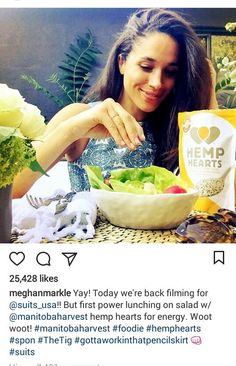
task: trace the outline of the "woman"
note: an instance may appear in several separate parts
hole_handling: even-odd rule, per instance
[[[166,167],[171,170],[178,168],[178,112],[212,108],[217,107],[214,91],[213,72],[204,50],[197,36],[189,24],[180,16],[174,12],[160,9],[142,9],[133,14],[111,50],[105,69],[97,83],[90,91],[86,98],[85,102],[98,101],[94,104],[78,103],[67,106],[56,114],[48,125],[44,141],[36,146],[38,162],[47,170],[65,155],[69,162],[69,172],[73,190],[82,190],[90,188],[82,165],[101,165],[104,174],[108,174],[110,169],[116,168],[146,166],[153,164]],[[14,184],[14,196],[19,197],[26,193],[40,175],[27,169],[16,177]]]

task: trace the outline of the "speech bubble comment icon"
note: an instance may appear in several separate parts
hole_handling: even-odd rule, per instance
[[[36,259],[37,263],[42,266],[49,266],[51,265],[50,260],[51,260],[50,255],[46,252],[42,251],[37,254]]]
[[[22,252],[11,252],[9,255],[9,260],[10,258],[11,262],[17,266],[23,262],[25,258],[25,254]]]

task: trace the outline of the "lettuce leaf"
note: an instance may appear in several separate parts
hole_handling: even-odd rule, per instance
[[[110,183],[114,191],[119,192],[124,192],[140,194],[145,194],[144,190],[144,186],[142,182],[138,181],[134,181],[128,180],[124,182],[118,181],[120,180],[112,179],[110,177]]]
[[[91,187],[97,189],[103,189],[107,190],[112,191],[112,190],[108,185],[104,183],[104,177],[103,179],[101,168],[98,166],[84,166],[85,170],[88,176],[89,182]]]
[[[178,185],[184,188],[188,188],[186,184],[183,180],[176,176],[171,172],[166,169],[161,167],[153,166],[142,168],[138,168],[116,169],[110,171],[110,179],[109,179],[112,189],[107,185],[104,182],[100,166],[86,166],[85,169],[86,170],[91,187],[97,189],[102,189],[111,190],[119,192],[127,192],[137,194],[150,194],[163,193],[165,189],[173,185]]]

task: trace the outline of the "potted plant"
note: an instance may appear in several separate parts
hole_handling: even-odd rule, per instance
[[[222,56],[224,57],[217,56],[215,59],[217,70],[216,88],[215,88],[218,101],[220,108],[236,108],[236,61],[231,59],[226,55]]]
[[[221,108],[236,108],[236,61],[231,59],[226,53],[222,56],[215,56],[215,63],[217,72],[216,93],[220,109]],[[229,22],[225,24],[225,29],[230,32],[235,31],[236,27],[236,22]]]
[[[41,114],[40,110],[35,106],[26,102],[18,90],[10,88],[5,84],[0,84],[0,243],[5,243],[10,241],[11,231],[11,199],[12,185],[15,175],[26,167],[30,168],[34,171],[39,171],[45,173],[36,160],[36,153],[31,141],[41,138],[44,132],[46,127],[44,122],[44,118]]]

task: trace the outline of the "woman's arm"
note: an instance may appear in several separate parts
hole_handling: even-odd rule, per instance
[[[71,144],[73,142],[71,138],[70,133],[69,122],[68,124],[68,128],[66,128],[65,124],[68,119],[72,116],[79,113],[88,108],[86,105],[75,104],[67,107],[62,110],[56,114],[48,124],[46,130],[43,141],[33,143],[36,151],[37,160],[42,167],[46,171],[55,165],[64,155],[68,148]],[[23,196],[31,187],[34,183],[42,174],[38,172],[34,172],[30,169],[26,168],[15,177],[13,185],[13,198],[18,198]]]
[[[52,167],[65,155],[70,160],[76,159],[82,153],[89,137],[102,138],[112,136],[118,145],[125,146],[132,150],[138,146],[144,138],[143,131],[138,122],[117,103],[113,100],[109,98],[90,109],[87,104],[73,104],[66,107],[57,113],[52,119],[47,126],[45,135],[42,142],[35,143],[37,161],[46,171]],[[15,177],[13,185],[13,197],[16,198],[22,197],[31,187],[34,183],[41,175],[39,172],[33,172],[28,168],[25,169]]]

